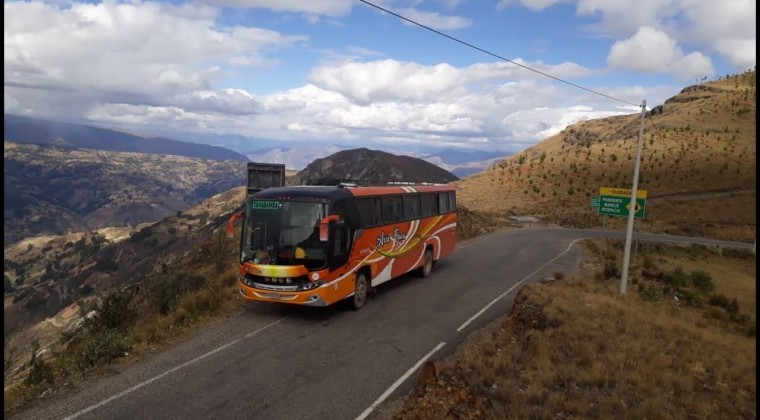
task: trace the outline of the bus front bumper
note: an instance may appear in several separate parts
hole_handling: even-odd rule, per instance
[[[239,292],[242,298],[247,301],[260,301],[286,303],[311,306],[322,307],[327,306],[333,303],[325,294],[327,288],[321,287],[306,291],[285,291],[267,290],[250,287],[239,282]]]

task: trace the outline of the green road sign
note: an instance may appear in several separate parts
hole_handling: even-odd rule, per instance
[[[590,203],[592,208],[596,208],[600,207],[600,201],[599,197],[592,197],[591,199],[591,203]]]
[[[631,206],[630,200],[631,190],[618,188],[600,187],[599,206],[599,213],[603,215],[607,215],[624,217],[628,217]],[[637,194],[634,217],[640,219],[645,217],[646,199],[646,190],[637,190]]]

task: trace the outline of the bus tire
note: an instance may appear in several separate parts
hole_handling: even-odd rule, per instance
[[[368,293],[369,287],[368,281],[364,273],[358,273],[356,276],[355,285],[355,289],[354,293],[351,297],[350,303],[353,310],[359,310],[365,305]]]
[[[432,248],[428,247],[425,251],[423,259],[423,265],[419,269],[419,273],[420,277],[425,278],[429,277],[432,273],[434,263],[433,256]]]

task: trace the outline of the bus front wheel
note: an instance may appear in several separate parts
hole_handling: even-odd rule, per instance
[[[367,279],[364,273],[360,273],[356,275],[355,290],[353,295],[351,299],[351,305],[352,309],[357,310],[361,309],[364,305],[366,301],[369,287]]]

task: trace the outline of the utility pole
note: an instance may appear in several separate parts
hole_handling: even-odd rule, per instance
[[[637,202],[636,201],[640,166],[640,162],[643,146],[643,138],[644,124],[646,112],[646,100],[642,100],[641,110],[640,126],[637,144],[637,148],[634,165],[633,181],[631,191],[631,196],[627,223],[623,262],[620,287],[620,293],[625,294],[627,290],[627,283],[630,260],[630,256],[633,227],[635,216]]]

